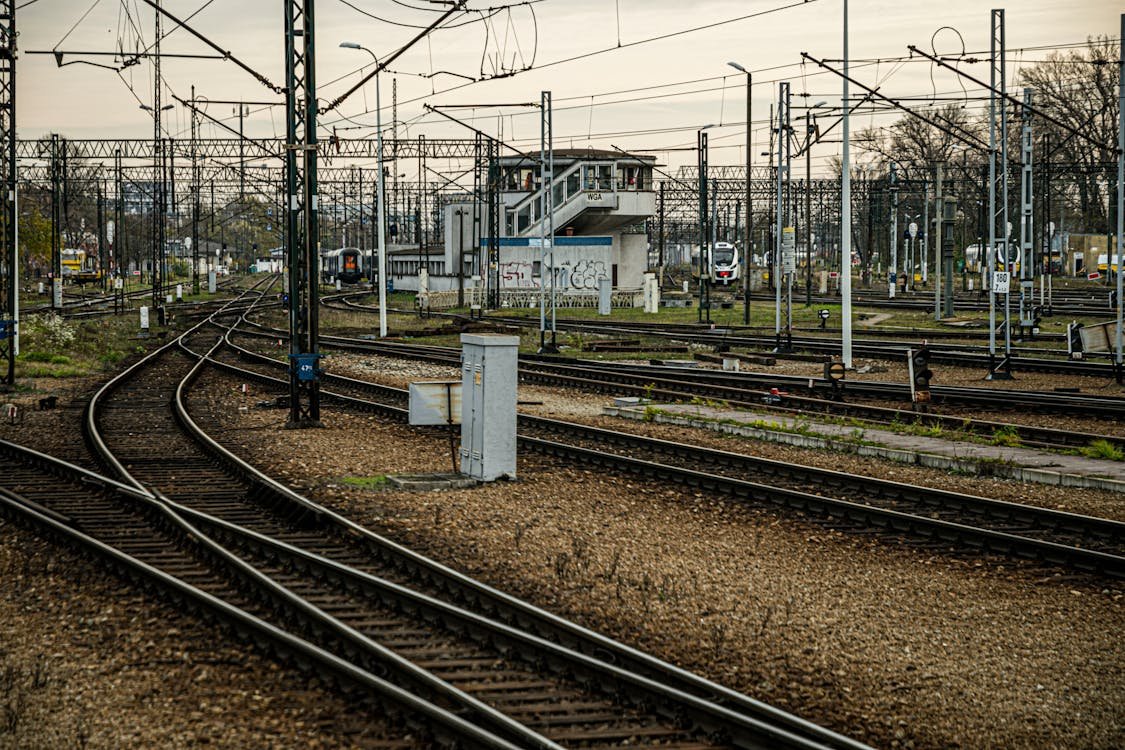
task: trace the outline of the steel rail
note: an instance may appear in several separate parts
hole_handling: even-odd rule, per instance
[[[623,392],[675,401],[687,397],[704,397],[720,400],[734,407],[802,414],[811,412],[850,417],[886,424],[919,424],[992,438],[999,430],[1015,427],[1024,446],[1068,449],[1087,446],[1098,439],[1125,445],[1125,439],[1108,435],[931,413],[838,400],[830,382],[821,378],[748,373],[735,374],[677,367],[652,367],[595,360],[576,360],[527,354],[520,355],[520,377],[524,381],[619,395]],[[365,341],[328,335],[321,337],[322,346],[390,355],[459,366],[458,349],[392,342]],[[1076,410],[1105,417],[1117,410],[1125,417],[1125,400],[1096,397],[1088,400],[1071,394],[1042,394],[1048,398],[1040,406],[1056,413],[1072,413]],[[899,384],[883,384],[871,381],[849,381],[843,388],[851,395],[909,400],[908,388]],[[1011,399],[1011,392],[988,389],[957,389],[955,399],[966,399],[969,404],[1014,409],[1027,405],[1010,399],[998,404],[996,398]],[[256,330],[238,329],[237,335],[275,339],[284,337],[284,333],[247,320]],[[768,391],[772,386],[810,394],[805,396],[789,392],[779,396]],[[945,395],[947,391],[937,386],[936,392]]]
[[[237,457],[208,437],[208,450],[220,460],[253,477],[263,493],[271,492],[274,500],[288,500],[294,511],[314,515],[321,522],[353,537],[360,538],[383,557],[465,602],[469,602],[502,621],[533,628],[540,636],[564,645],[578,652],[626,668],[631,672],[687,694],[713,702],[718,708],[771,724],[777,724],[799,737],[833,747],[858,747],[862,745],[804,720],[687,672],[546,612],[471,579],[385,539],[290,491]],[[282,380],[231,365],[209,356],[207,362],[240,377],[278,386]],[[406,409],[326,394],[326,398],[344,399],[353,405],[405,420]],[[700,722],[713,720],[703,716]],[[398,389],[385,389],[385,393]]]
[[[688,485],[719,490],[736,497],[748,497],[767,504],[783,505],[835,518],[844,518],[891,530],[963,544],[978,549],[1076,567],[1083,570],[1125,576],[1125,556],[998,531],[760,483],[558,443],[521,433],[519,440],[544,452],[621,469],[659,479],[674,479]],[[884,480],[862,477],[847,480],[861,488],[866,484],[884,496],[920,500],[933,509],[953,507],[1018,522],[1034,521],[1048,528],[1075,530],[1090,538],[1109,538],[1119,546],[1125,525],[1119,522]],[[669,448],[692,456],[695,462],[708,455],[708,463],[738,462],[752,469],[768,469],[811,482],[837,486],[845,476],[826,470],[792,464],[783,468],[777,462],[639,436],[613,437],[612,441],[628,440],[643,454]],[[578,424],[520,414],[519,423],[526,426],[541,425],[587,438],[615,434]],[[404,416],[403,409],[325,390],[325,397],[361,408],[373,408],[389,415]],[[375,384],[377,392],[405,397],[405,391]],[[277,379],[258,374],[259,381],[278,383]],[[363,383],[352,379],[340,379],[341,384]],[[229,372],[238,369],[225,364]]]
[[[391,704],[414,728],[429,733],[451,746],[469,745],[473,747],[510,750],[520,747],[489,733],[462,718],[366,670],[241,608],[83,532],[78,521],[4,487],[0,487],[0,512],[16,520],[23,520],[68,546],[78,548],[105,561],[113,570],[146,589],[155,591],[198,614],[232,628],[238,637],[301,666],[315,665],[318,671],[342,684],[363,688]],[[0,451],[3,455],[35,466],[37,470],[70,481],[94,493],[108,493],[116,503],[138,507],[142,513],[154,514],[179,543],[230,562],[233,557],[153,494],[0,439]]]

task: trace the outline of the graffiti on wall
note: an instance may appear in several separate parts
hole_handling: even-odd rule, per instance
[[[568,284],[570,288],[585,290],[597,290],[599,279],[609,277],[605,262],[601,260],[581,259],[569,269]]]
[[[575,261],[567,260],[560,260],[554,270],[556,288],[580,291],[597,291],[599,279],[610,278],[608,264],[603,260],[584,258]],[[535,274],[537,263],[516,260],[499,263],[500,287],[509,289],[539,287],[540,278]]]
[[[533,267],[532,263],[520,261],[511,261],[499,263],[499,275],[501,288],[521,288],[537,286],[537,280],[533,275]]]

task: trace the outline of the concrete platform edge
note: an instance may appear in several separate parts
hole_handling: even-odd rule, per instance
[[[1125,493],[1125,482],[1102,478],[1057,472],[992,461],[977,461],[873,445],[868,445],[797,433],[768,430],[754,427],[655,413],[646,413],[642,407],[603,407],[603,413],[609,416],[703,429],[807,448],[817,448],[850,453],[932,468],[1064,487],[1087,488]]]

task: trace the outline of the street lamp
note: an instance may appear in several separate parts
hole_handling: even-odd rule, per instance
[[[380,338],[387,337],[386,290],[387,285],[386,266],[385,219],[385,186],[383,168],[383,140],[381,122],[381,111],[379,77],[379,62],[377,56],[369,49],[355,42],[344,41],[339,44],[339,48],[361,50],[370,54],[376,65],[375,77],[376,91],[377,166],[377,234],[379,257],[379,318]]]
[[[752,115],[751,97],[752,73],[737,62],[731,61],[726,64],[746,75],[746,143],[745,218],[743,270],[744,320],[744,325],[750,325],[750,293],[751,289],[750,278],[752,251]]]
[[[699,305],[697,318],[699,322],[703,322],[705,307],[707,322],[710,322],[710,308],[708,282],[710,252],[706,248],[708,243],[707,220],[708,199],[707,190],[707,135],[705,131],[712,128],[715,124],[707,124],[697,130],[699,197],[699,225],[700,233],[699,256]]]

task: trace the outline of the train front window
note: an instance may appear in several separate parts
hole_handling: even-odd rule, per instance
[[[714,264],[729,265],[734,262],[734,250],[730,248],[715,248],[712,254]]]

